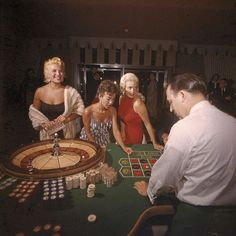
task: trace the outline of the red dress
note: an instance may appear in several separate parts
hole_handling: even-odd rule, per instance
[[[135,112],[133,108],[134,98],[129,98],[129,97],[125,95],[121,97],[120,103],[118,111],[118,115],[120,119],[125,125],[125,129],[126,139],[124,142],[126,144],[140,144],[142,143],[143,135],[143,130],[142,121],[139,115]]]

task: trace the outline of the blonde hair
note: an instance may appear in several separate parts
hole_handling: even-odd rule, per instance
[[[134,81],[132,82],[136,83],[138,91],[139,89],[139,80],[137,76],[135,74],[131,73],[127,73],[123,75],[120,80],[120,90],[122,94],[125,94],[125,90],[126,84],[128,81]],[[137,96],[141,98],[142,101],[145,101],[145,98],[142,94],[138,92],[137,95]]]
[[[127,73],[123,75],[120,80],[120,89],[123,94],[125,92],[126,82],[131,81],[135,82],[138,88],[139,84],[139,80],[137,76],[135,74],[131,73]]]
[[[58,57],[54,57],[50,59],[49,59],[44,62],[44,81],[45,83],[49,83],[50,81],[50,79],[48,75],[48,67],[51,65],[55,65],[53,64],[60,66],[60,67],[63,72],[64,75],[65,71],[65,63]]]

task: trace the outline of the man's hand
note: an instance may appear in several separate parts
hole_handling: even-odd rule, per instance
[[[140,195],[145,196],[147,196],[147,193],[148,183],[144,181],[137,181],[139,182],[135,182],[134,185],[134,189],[136,189]]]

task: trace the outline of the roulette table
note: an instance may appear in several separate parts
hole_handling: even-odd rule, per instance
[[[109,144],[106,149],[105,156],[105,162],[116,170],[118,174],[117,182],[111,187],[107,187],[103,182],[96,183],[96,188],[94,197],[87,197],[87,189],[74,188],[68,191],[65,186],[65,175],[58,175],[54,169],[55,174],[53,179],[50,174],[44,178],[40,177],[40,173],[36,173],[35,178],[26,172],[18,175],[13,173],[20,165],[14,162],[14,168],[9,170],[5,167],[1,170],[0,177],[0,235],[15,235],[19,236],[34,235],[81,235],[86,236],[127,235],[141,213],[151,205],[148,198],[140,196],[133,187],[134,182],[138,180],[147,180],[149,174],[145,174],[145,170],[150,169],[154,160],[159,158],[160,153],[156,152],[150,144],[142,145],[132,145],[131,147],[136,151],[133,156],[128,157],[117,144]],[[128,174],[122,171],[122,167],[129,168]],[[23,158],[21,163],[25,169]],[[41,145],[46,145],[45,150],[48,145],[45,143]],[[18,156],[17,152],[12,156]],[[83,168],[76,171],[84,171]],[[135,170],[140,171],[137,175]],[[24,154],[24,147],[22,150]]]

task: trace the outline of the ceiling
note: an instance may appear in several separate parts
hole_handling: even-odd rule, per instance
[[[121,38],[157,39],[164,40],[176,40],[182,43],[231,45],[236,46],[236,0],[18,0],[13,6],[18,19],[16,24],[17,34],[26,37],[56,37],[75,36]]]

